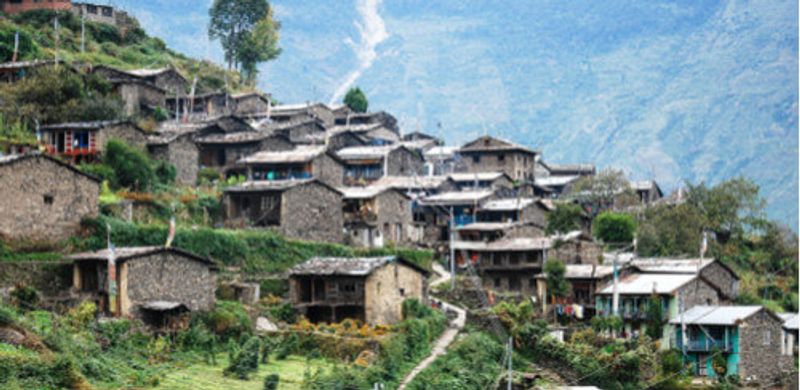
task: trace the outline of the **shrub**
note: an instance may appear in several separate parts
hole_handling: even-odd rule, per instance
[[[275,350],[277,360],[282,360],[286,359],[289,355],[296,352],[299,348],[300,344],[300,340],[297,334],[291,332],[291,334],[284,336],[278,344]]]
[[[81,164],[78,168],[83,172],[96,177],[104,181],[113,182],[115,181],[114,170],[110,166],[103,164]]]
[[[219,301],[213,311],[201,315],[202,322],[223,340],[227,340],[233,338],[240,338],[242,335],[249,334],[251,330],[251,322],[250,317],[241,303],[232,301]]]
[[[66,320],[68,324],[75,328],[80,329],[87,327],[95,318],[97,311],[96,305],[91,302],[84,302],[72,309],[70,309],[66,316]]]
[[[169,185],[174,184],[176,177],[177,172],[175,167],[173,165],[163,161],[158,161],[155,166],[154,172],[159,183],[165,185]]]
[[[264,384],[264,390],[277,390],[280,381],[280,377],[279,374],[270,374],[265,377]]]
[[[224,375],[230,375],[242,380],[248,380],[250,374],[257,371],[259,362],[259,352],[261,347],[261,343],[258,337],[252,336],[243,344],[242,348],[234,352],[228,366],[224,371]]]
[[[293,323],[296,321],[297,315],[296,311],[292,305],[288,303],[285,303],[280,305],[274,306],[270,308],[270,314],[274,319],[288,323]]]
[[[580,206],[573,204],[557,204],[554,210],[547,214],[547,221],[546,234],[567,233],[581,228],[581,219],[583,215],[583,211]]]
[[[123,142],[118,140],[112,140],[107,143],[104,158],[105,164],[112,168],[114,172],[114,181],[111,183],[114,188],[127,188],[137,191],[145,191],[151,189],[156,179],[156,175],[148,157],[144,153],[139,150],[129,146]]]
[[[197,174],[198,179],[198,184],[212,184],[221,180],[222,180],[222,176],[220,172],[214,168],[204,167],[199,170]]]
[[[593,230],[595,237],[607,243],[627,243],[632,242],[636,227],[633,217],[627,214],[611,212],[603,212],[594,219],[593,226]]]
[[[38,291],[32,287],[20,284],[16,286],[14,290],[11,292],[11,296],[16,305],[21,309],[25,311],[35,309],[38,304],[40,299]]]
[[[9,326],[13,325],[16,321],[16,316],[12,309],[6,307],[0,306],[0,326]]]

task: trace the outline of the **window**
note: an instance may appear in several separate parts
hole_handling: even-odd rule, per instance
[[[480,156],[478,155],[474,155],[476,156],[472,156],[473,163],[480,163]]]
[[[501,282],[501,278],[494,278],[494,287],[496,288],[500,288],[502,283]]]
[[[499,154],[497,158],[499,162],[500,161],[501,162],[505,161],[505,155],[503,154]]]
[[[399,292],[401,296],[405,296],[405,289],[401,288],[400,287]]]
[[[356,287],[354,283],[339,283],[339,291],[344,292],[354,292],[356,291]]]
[[[97,14],[97,6],[93,5],[87,5],[86,8],[87,12],[93,14]]]
[[[763,335],[763,345],[767,346],[771,345],[771,330],[764,330]]]
[[[519,277],[515,276],[511,276],[513,277],[509,277],[509,290],[519,290],[520,288],[520,281]]]
[[[103,7],[102,12],[103,16],[109,17],[113,16],[113,8],[109,7]]]
[[[54,197],[51,195],[45,195],[44,194],[43,199],[44,204],[48,205],[52,205],[54,202]]]

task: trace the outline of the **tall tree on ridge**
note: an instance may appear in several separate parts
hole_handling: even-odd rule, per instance
[[[257,64],[274,58],[281,52],[277,46],[280,23],[274,20],[271,8],[267,0],[215,0],[209,11],[210,21],[208,31],[210,39],[219,39],[225,54],[229,69],[238,68],[252,81],[255,79]]]

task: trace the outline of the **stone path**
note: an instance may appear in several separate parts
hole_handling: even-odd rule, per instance
[[[448,327],[436,341],[432,349],[431,354],[419,363],[403,380],[397,390],[404,390],[409,383],[422,371],[437,359],[437,358],[445,353],[447,348],[455,339],[464,326],[466,321],[466,311],[458,307],[442,301],[442,306],[448,311],[456,312],[457,316],[450,323]],[[449,282],[451,276],[439,263],[434,263],[433,270],[439,277],[429,284],[429,288],[442,283]]]

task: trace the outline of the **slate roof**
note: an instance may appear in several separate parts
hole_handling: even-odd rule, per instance
[[[690,325],[714,325],[733,326],[762,310],[766,309],[762,306],[708,306],[702,305],[700,306],[695,306],[683,313],[683,322]],[[670,324],[681,324],[681,314],[670,320]]]
[[[537,199],[529,198],[510,198],[508,199],[497,199],[488,201],[482,205],[481,209],[488,211],[514,211],[521,210],[537,202]]]
[[[161,253],[170,252],[184,256],[216,268],[217,266],[215,262],[209,258],[197,255],[179,248],[159,246],[142,246],[140,247],[125,247],[115,248],[114,252],[116,261],[121,262],[140,257]],[[68,258],[74,261],[103,261],[108,260],[110,253],[107,248],[95,251],[79,253],[68,256]]]
[[[68,130],[79,129],[94,130],[122,124],[130,124],[134,126],[132,127],[139,128],[127,120],[106,120],[102,121],[94,121],[74,122],[70,122],[44,125],[39,128],[42,130]]]
[[[789,330],[793,330],[797,331],[800,325],[800,314],[796,313],[780,313],[776,315],[778,315],[783,322],[783,328]]]
[[[415,264],[395,256],[384,256],[382,257],[315,257],[308,260],[289,269],[289,275],[315,275],[322,276],[326,275],[347,276],[367,276],[382,266],[396,262],[410,267],[427,276],[428,271]]]
[[[488,136],[482,136],[477,139],[467,143],[459,150],[463,152],[474,152],[497,151],[520,151],[534,154],[538,152],[531,149],[507,140],[496,137]],[[478,142],[486,139],[495,140],[503,144],[501,145],[484,145],[483,142]]]
[[[565,273],[564,277],[567,279],[602,279],[613,275],[613,266],[607,265],[577,264],[567,264],[565,267]],[[541,273],[535,276],[538,278],[545,278],[547,273]]]
[[[378,186],[388,187],[402,189],[433,189],[438,187],[447,182],[448,178],[445,176],[383,176],[372,184]]]
[[[268,138],[273,135],[272,133],[263,131],[240,131],[236,132],[219,134],[210,134],[196,139],[196,143],[211,144],[233,144],[255,142]]]
[[[572,163],[566,164],[542,163],[547,167],[551,174],[556,175],[562,175],[565,173],[595,174],[596,170],[595,166],[591,164]]]
[[[574,182],[581,178],[579,175],[569,175],[567,176],[561,176],[539,177],[535,177],[534,180],[535,184],[538,185],[548,187],[554,187],[563,186]]]
[[[552,241],[550,238],[544,237],[530,238],[527,237],[523,238],[508,238],[490,242],[470,241],[457,241],[453,242],[453,247],[457,250],[470,250],[480,252],[505,251],[520,251],[543,250],[551,247]]]
[[[37,151],[23,154],[13,154],[2,156],[0,156],[0,166],[13,164],[30,158],[42,158],[53,162],[73,172],[99,183],[101,179],[93,175],[84,172],[72,165],[61,160],[40,152]]]
[[[448,176],[456,182],[474,182],[475,180],[482,181],[491,181],[496,180],[504,176],[508,176],[502,172],[479,172],[477,173],[452,173]]]
[[[645,295],[652,294],[654,290],[658,294],[670,294],[684,285],[696,279],[697,275],[687,274],[650,274],[634,273],[621,278],[618,282],[618,292],[622,295]],[[597,292],[600,294],[613,294],[613,285],[609,285]]]
[[[238,163],[247,164],[289,163],[300,163],[307,162],[326,152],[326,146],[298,145],[295,149],[283,151],[262,151],[240,159]]]
[[[461,205],[477,203],[487,199],[495,192],[488,190],[481,190],[479,191],[458,191],[448,192],[427,196],[420,201],[424,205]]]
[[[277,191],[282,192],[298,186],[316,183],[321,185],[329,189],[334,192],[341,194],[339,190],[317,179],[305,179],[297,180],[293,179],[287,180],[250,180],[235,186],[227,187],[223,192],[250,192],[273,191]]]
[[[715,259],[702,259],[698,258],[686,259],[664,258],[640,258],[636,257],[629,263],[644,272],[651,273],[686,273],[693,274],[713,263]]]
[[[379,195],[387,191],[399,191],[393,188],[374,185],[363,187],[341,187],[337,189],[343,194],[343,199],[369,199]],[[403,196],[407,197],[408,196],[400,192]]]
[[[362,146],[350,147],[339,150],[337,154],[341,159],[346,160],[377,159],[383,159],[388,153],[405,146],[399,145],[388,145],[384,146]]]

